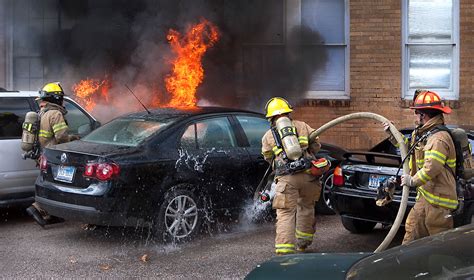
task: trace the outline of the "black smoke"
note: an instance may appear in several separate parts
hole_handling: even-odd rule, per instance
[[[144,88],[157,88],[164,92],[163,80],[171,69],[165,60],[171,55],[166,35],[171,27],[182,34],[188,25],[198,23],[201,18],[206,18],[218,27],[221,35],[219,42],[206,53],[204,59],[205,78],[198,90],[198,98],[217,105],[261,110],[268,99],[273,96],[287,97],[293,103],[298,103],[307,89],[311,78],[326,61],[325,50],[314,47],[311,43],[322,42],[317,32],[304,28],[285,31],[284,8],[285,1],[263,0],[232,1],[218,0],[179,0],[175,1],[155,0],[91,0],[87,1],[67,0],[59,0],[58,5],[59,15],[58,31],[46,38],[43,50],[43,56],[47,64],[47,76],[52,79],[63,81],[68,88],[80,80],[86,78],[99,78],[105,75],[111,79],[115,89],[114,94],[126,94],[125,84],[139,91]]]

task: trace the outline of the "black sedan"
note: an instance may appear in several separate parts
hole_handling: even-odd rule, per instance
[[[343,226],[352,233],[362,233],[371,231],[378,222],[384,225],[391,225],[394,221],[400,205],[402,189],[401,185],[396,187],[393,202],[380,206],[376,206],[377,190],[382,182],[393,176],[400,176],[403,172],[400,168],[401,160],[400,151],[386,139],[367,152],[350,152],[345,155],[346,159],[334,170],[333,185],[330,191],[330,201],[336,212],[340,214]],[[455,226],[463,225],[471,222],[474,211],[474,189],[472,183],[465,184],[464,202],[462,208],[454,217]],[[416,190],[410,189],[407,209],[405,218],[415,202]],[[463,127],[467,132],[470,143],[474,146],[474,131],[467,127]],[[402,134],[409,138],[413,129],[402,129]]]
[[[115,119],[80,140],[45,149],[41,161],[41,173],[36,182],[36,201],[52,215],[92,224],[118,226],[150,226],[154,232],[161,234],[167,239],[181,240],[190,238],[198,233],[203,223],[212,219],[213,214],[237,212],[232,210],[240,210],[246,200],[252,199],[257,186],[268,166],[261,154],[261,138],[269,127],[268,121],[260,114],[249,111],[209,107],[190,110],[162,109],[132,114]],[[323,148],[322,153],[329,151]]]

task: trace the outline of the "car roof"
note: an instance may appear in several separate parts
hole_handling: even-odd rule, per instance
[[[142,111],[128,114],[122,117],[137,118],[148,118],[152,119],[156,116],[167,115],[181,116],[183,117],[205,115],[209,114],[230,113],[241,113],[252,114],[257,115],[263,118],[265,116],[260,113],[248,110],[232,108],[220,107],[203,106],[200,106],[189,109],[165,108],[151,109],[149,114],[147,111]]]
[[[0,91],[0,97],[37,97],[39,96],[39,92],[37,91]]]

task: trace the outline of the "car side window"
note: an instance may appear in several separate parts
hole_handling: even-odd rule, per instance
[[[196,143],[198,148],[202,149],[217,148],[225,148],[236,147],[236,139],[229,121],[226,117],[218,117],[220,118],[215,118],[203,120],[190,125],[188,127],[181,138],[181,148],[196,148]]]
[[[197,148],[195,128],[196,125],[194,124],[190,124],[192,125],[189,125],[183,134],[181,138],[180,144],[181,148],[186,149],[195,149]]]
[[[72,134],[83,135],[89,133],[92,129],[92,121],[83,111],[78,108],[76,104],[73,103],[66,99],[64,101],[64,106],[68,113],[64,116],[68,124],[69,130],[68,132]]]
[[[0,107],[0,139],[14,139],[21,138],[22,132],[22,124],[24,121],[25,116],[27,112],[32,111],[29,104],[28,100],[25,98],[1,98]]]
[[[262,138],[266,131],[270,129],[270,125],[268,121],[264,119],[256,117],[248,116],[237,116],[237,119],[241,125],[251,147],[257,148],[261,148],[262,142]]]

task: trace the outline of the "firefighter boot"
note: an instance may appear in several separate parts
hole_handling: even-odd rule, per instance
[[[303,252],[302,253],[306,251],[307,247],[309,247],[309,244],[310,246],[312,242],[309,240],[298,240],[296,245],[297,249],[295,249],[299,252]]]
[[[43,217],[39,211],[39,210],[34,207],[35,206],[31,206],[27,208],[26,211],[40,226],[44,228],[47,223],[47,222]]]
[[[57,223],[61,223],[65,221],[64,219],[56,216],[49,216],[49,217],[45,219],[47,225],[55,224]]]

